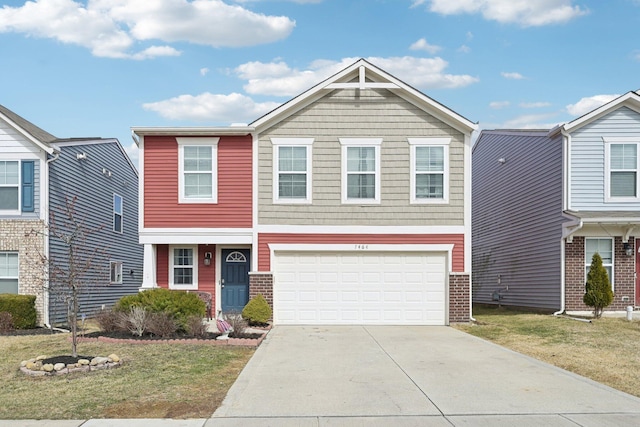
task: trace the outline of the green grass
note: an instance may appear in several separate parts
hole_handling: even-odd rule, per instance
[[[462,324],[455,327],[471,334],[576,373],[628,393],[640,397],[640,389],[636,386],[640,381],[640,322],[634,320],[630,322],[623,318],[602,318],[588,323],[565,317],[511,310],[503,308],[474,307],[474,316],[477,322],[473,324]]]
[[[14,337],[0,336],[0,419],[75,419],[98,418],[193,418],[210,417],[222,401],[228,390],[255,350],[248,348],[214,346],[206,344],[189,345],[181,344],[129,344],[81,343],[78,347],[78,354],[93,356],[105,356],[116,352],[124,361],[123,366],[116,369],[47,377],[30,377],[18,370],[20,361],[41,355],[49,356],[70,354],[69,334],[22,336]]]

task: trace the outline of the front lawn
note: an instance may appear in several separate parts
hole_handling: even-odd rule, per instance
[[[91,342],[78,344],[78,354],[96,356],[116,353],[125,361],[121,368],[87,373],[76,373],[51,377],[30,377],[19,371],[19,362],[41,355],[52,356],[70,354],[69,334],[50,335],[18,336],[0,336],[0,419],[73,419],[108,418],[209,418],[220,404],[231,386],[256,349],[250,348],[201,344],[130,344]]]
[[[455,325],[458,329],[551,364],[636,396],[640,397],[640,390],[637,386],[640,382],[640,322],[636,320],[630,322],[623,318],[602,318],[588,323],[564,317],[556,317],[552,315],[534,314],[502,308],[474,307],[474,316],[478,323]]]

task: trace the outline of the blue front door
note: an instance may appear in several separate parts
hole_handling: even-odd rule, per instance
[[[223,312],[240,312],[248,302],[249,298],[249,281],[250,261],[250,249],[222,249],[221,254],[222,261],[221,266],[222,292],[222,301],[221,303]]]

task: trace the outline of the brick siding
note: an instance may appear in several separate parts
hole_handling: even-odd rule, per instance
[[[19,294],[36,296],[35,306],[36,306],[38,324],[43,324],[44,302],[45,270],[42,256],[47,254],[44,247],[44,234],[45,230],[42,220],[0,220],[0,251],[14,252],[18,253],[19,270],[18,289]]]
[[[273,277],[272,273],[249,272],[249,297],[252,298],[260,294],[261,294],[272,308],[273,310]]]
[[[470,319],[470,278],[468,274],[452,273],[449,276],[449,323],[464,322],[468,322]]]
[[[566,296],[565,305],[567,311],[592,311],[593,309],[582,302],[585,290],[586,276],[585,251],[585,237],[573,237],[573,242],[565,244],[565,292]],[[628,305],[634,305],[635,291],[635,257],[626,255],[621,237],[615,237],[614,242],[614,299],[611,305],[607,307],[604,311],[624,311]],[[628,243],[634,247],[635,238],[631,236]]]

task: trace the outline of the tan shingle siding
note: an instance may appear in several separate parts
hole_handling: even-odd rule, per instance
[[[354,90],[337,90],[275,125],[260,135],[259,147],[259,224],[333,225],[463,225],[463,174],[464,138],[462,134],[410,103],[386,90],[365,90],[358,93]],[[312,205],[302,205],[272,204],[272,160],[273,150],[270,137],[313,137]],[[382,137],[381,156],[381,203],[377,205],[342,205],[341,200],[341,148],[339,137]],[[407,137],[451,137],[450,150],[449,204],[410,205],[410,150]]]

